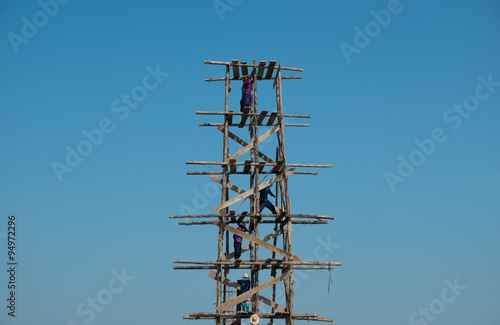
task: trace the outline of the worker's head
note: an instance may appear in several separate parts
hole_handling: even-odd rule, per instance
[[[245,273],[242,277],[242,279],[249,279],[249,277],[247,273]]]
[[[248,79],[250,77],[247,75],[243,75],[242,79],[244,80],[244,81]]]

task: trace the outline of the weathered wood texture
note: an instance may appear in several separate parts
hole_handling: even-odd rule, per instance
[[[254,295],[254,294],[259,292],[274,284],[284,280],[290,276],[291,270],[290,268],[285,268],[283,274],[268,281],[260,285],[255,287],[240,295],[222,304],[217,306],[216,309],[218,312],[222,312],[239,303],[240,303]]]

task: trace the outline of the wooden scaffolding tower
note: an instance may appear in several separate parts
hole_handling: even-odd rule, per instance
[[[222,185],[220,204],[212,208],[214,214],[198,215],[176,215],[169,218],[187,218],[192,220],[178,223],[182,225],[214,225],[218,230],[218,250],[217,259],[212,261],[194,261],[178,260],[174,261],[174,270],[210,270],[208,276],[217,281],[216,311],[191,313],[183,319],[214,319],[217,325],[226,325],[233,321],[240,323],[242,318],[249,318],[254,323],[260,319],[285,319],[286,324],[293,325],[295,320],[322,321],[332,322],[332,318],[322,318],[315,314],[294,314],[293,269],[322,269],[331,270],[335,266],[341,266],[340,262],[306,262],[292,253],[292,225],[301,224],[326,224],[328,220],[333,220],[333,216],[321,215],[291,214],[288,187],[288,179],[292,174],[317,175],[317,172],[303,171],[302,168],[331,167],[333,165],[289,164],[286,158],[284,131],[285,127],[308,127],[308,124],[285,123],[284,118],[311,118],[307,115],[283,114],[281,80],[286,79],[301,79],[301,76],[282,76],[282,71],[302,72],[302,69],[283,67],[275,61],[263,61],[250,63],[234,61],[230,62],[205,61],[205,64],[225,66],[225,78],[206,78],[205,81],[225,81],[225,104],[224,111],[196,111],[197,115],[216,115],[223,116],[223,123],[202,123],[198,125],[216,127],[223,135],[223,161],[187,161],[186,164],[221,166],[221,171],[188,172],[187,175],[210,175],[210,179]],[[242,112],[229,110],[229,96],[231,89],[231,81],[242,80],[242,75],[250,75],[254,79],[253,88],[252,104]],[[276,111],[258,110],[258,85],[265,80],[274,81],[272,85],[276,92]],[[260,214],[259,191],[271,185],[275,187],[277,214]],[[234,290],[240,289],[240,285],[235,281],[230,280],[228,276],[231,269],[249,270],[251,284],[250,291],[234,296]],[[250,259],[234,259],[230,237],[237,235],[249,241],[250,245],[242,247],[242,253],[250,251]],[[259,150],[259,143],[272,136],[276,136],[278,145],[273,159]],[[235,175],[248,175],[250,179],[249,189],[245,190],[231,183],[229,178]],[[276,287],[281,281],[284,286],[285,306],[279,305],[276,298]],[[249,139],[247,142],[229,130],[232,128],[248,128]],[[238,213],[230,207],[249,198],[249,210]],[[239,304],[250,298],[253,305],[250,312],[239,311]],[[239,144],[239,150],[230,155],[229,148],[229,138]],[[259,247],[270,250],[271,258],[259,258]],[[260,232],[268,224],[274,225],[274,231],[262,237]],[[261,291],[272,286],[272,298],[264,297]],[[270,306],[270,312],[264,313],[259,311],[260,302]],[[259,277],[269,269],[271,278],[262,283]],[[249,233],[236,229],[240,223],[248,226]],[[242,162],[237,159],[245,154],[251,158]],[[269,129],[264,133],[259,136],[261,129]],[[266,176],[272,177],[265,181]],[[195,221],[202,219],[209,221]]]

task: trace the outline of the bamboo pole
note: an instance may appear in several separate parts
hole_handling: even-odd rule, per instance
[[[257,165],[260,163],[259,159],[259,155],[254,153],[259,152],[259,144],[260,140],[259,138],[257,117],[258,111],[258,103],[257,80],[256,76],[254,74],[254,86],[253,90],[254,94],[253,109],[252,113],[255,114],[252,116],[253,132],[254,132],[253,139],[253,145],[252,156],[255,164]],[[259,182],[259,168],[254,168],[255,171],[254,176],[253,184],[254,188],[254,192],[253,211],[256,213],[260,213],[259,206],[258,186]],[[257,292],[253,295],[252,304],[252,310],[258,313],[259,311],[259,293]],[[259,286],[259,268],[254,268],[252,272],[253,276],[254,287]],[[259,218],[254,216],[254,231],[257,238],[259,237]],[[258,260],[259,249],[259,245],[255,242],[255,248],[254,259]],[[254,59],[254,66],[256,63]]]

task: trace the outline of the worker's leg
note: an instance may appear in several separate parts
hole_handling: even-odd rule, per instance
[[[273,213],[271,214],[277,214],[274,206],[270,201],[264,201],[266,202],[261,202],[260,208],[261,212],[265,206],[266,207]]]
[[[235,257],[235,259],[239,259],[241,255],[241,243],[239,242],[234,241]]]
[[[246,93],[243,96],[244,103],[244,107],[250,107],[251,103],[251,95]]]
[[[266,205],[265,206],[265,201],[260,201],[259,209],[259,213],[261,213],[264,208]]]

